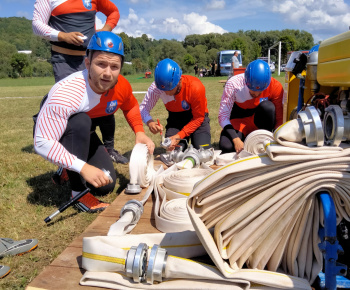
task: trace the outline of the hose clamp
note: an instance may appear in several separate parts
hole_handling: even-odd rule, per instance
[[[167,251],[164,249],[160,248],[160,246],[156,244],[152,247],[148,263],[147,271],[147,275],[146,275],[148,283],[153,284],[154,281],[158,282],[162,282],[162,277],[164,276],[165,272],[166,263],[167,257]]]
[[[133,213],[133,219],[131,222],[131,224],[137,224],[137,223],[140,219],[140,218],[143,213],[144,209],[143,205],[140,201],[134,200],[128,200],[121,210],[120,215],[121,216],[123,216],[125,212],[130,211]]]
[[[319,114],[316,108],[312,106],[308,106],[310,107],[306,107],[305,111],[301,111],[297,114],[300,119],[298,119],[301,123],[304,130],[304,136],[306,140],[306,144],[311,147],[312,146],[317,146],[319,147],[324,145],[324,136],[321,119],[320,120]]]

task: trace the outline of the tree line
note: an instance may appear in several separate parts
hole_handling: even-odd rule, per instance
[[[282,63],[286,63],[288,51],[311,49],[314,44],[313,36],[308,32],[301,30],[286,29],[267,31],[252,30],[223,33],[225,34],[212,33],[201,35],[197,34],[189,35],[182,41],[162,39],[158,40],[150,39],[145,33],[140,37],[131,37],[124,33],[118,34],[124,41],[125,65],[122,72],[124,75],[144,72],[149,69],[153,71],[158,61],[166,58],[171,58],[179,64],[184,72],[193,72],[193,67],[196,62],[199,67],[208,68],[220,50],[242,50],[243,66],[260,56],[267,56],[269,48],[278,41],[282,41]],[[51,46],[49,42],[33,34],[31,21],[23,17],[10,17],[8,18],[0,18],[0,78],[19,77],[53,76],[50,61],[50,50]],[[270,58],[274,61],[278,60],[277,50],[272,50]],[[29,50],[33,52],[29,55],[17,53],[22,50]]]

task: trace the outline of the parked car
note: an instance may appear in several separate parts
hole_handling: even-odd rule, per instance
[[[280,71],[281,72],[285,72],[285,70],[286,64],[281,64]]]

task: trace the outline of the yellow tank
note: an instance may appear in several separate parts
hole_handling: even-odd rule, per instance
[[[320,45],[318,55],[317,78],[318,83],[323,86],[329,86],[350,87],[350,31],[341,34],[323,41]]]

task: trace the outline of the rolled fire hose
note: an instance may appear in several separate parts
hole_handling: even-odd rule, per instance
[[[313,152],[309,150],[309,156],[302,161],[291,158],[281,158],[284,162],[274,162],[265,154],[237,161],[217,170],[196,184],[188,200],[187,207],[196,232],[214,263],[227,278],[232,277],[227,269],[240,269],[245,263],[249,268],[266,269],[277,272],[281,268],[284,273],[304,278],[312,283],[322,268],[323,258],[318,246],[319,241],[318,233],[319,223],[323,223],[316,194],[321,191],[329,191],[335,203],[339,223],[342,218],[350,220],[350,153],[350,149],[345,149],[330,156],[324,155],[317,155],[319,160],[314,160]],[[214,240],[207,229],[214,226]]]
[[[141,143],[137,143],[134,147],[131,154],[129,165],[130,181],[125,190],[128,194],[141,193],[141,188],[145,188],[149,186],[153,179],[155,172],[153,166],[153,155],[148,154],[148,149],[146,145]]]
[[[265,153],[264,141],[268,140],[269,142],[274,140],[272,132],[265,130],[259,129],[248,134],[244,142],[244,150],[238,154],[234,152],[230,153],[222,154],[216,157],[215,163],[218,165],[226,165],[232,162],[237,159],[239,159],[258,154]]]
[[[153,158],[149,157],[146,145],[142,144],[136,144],[132,152],[132,157],[129,164],[130,170],[130,184],[136,180],[140,181],[141,187],[145,184],[141,181],[147,181],[150,185],[141,201],[133,200],[128,201],[124,206],[121,211],[120,219],[112,224],[107,235],[109,236],[120,235],[124,235],[132,230],[137,224],[143,212],[143,206],[153,191],[155,194],[155,202],[154,211],[157,230],[158,229],[163,232],[172,232],[188,230],[194,230],[190,221],[186,207],[186,199],[192,190],[194,184],[214,170],[203,165],[204,169],[201,168],[178,171],[175,165],[165,170],[161,166],[156,173],[153,167]],[[173,190],[177,187],[177,191]]]

